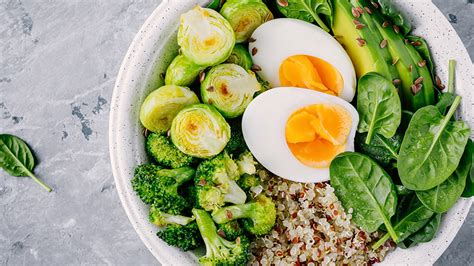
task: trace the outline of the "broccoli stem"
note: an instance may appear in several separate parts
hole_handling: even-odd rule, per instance
[[[224,201],[227,202],[237,204],[244,204],[246,200],[246,195],[244,191],[237,185],[236,181],[232,180],[229,180],[229,183],[228,192],[225,193],[224,197]]]
[[[254,206],[253,205],[257,203],[247,203],[249,204],[245,204],[236,206],[229,206],[224,209],[219,210],[213,213],[213,218],[216,223],[221,224],[237,219],[244,218],[248,217],[248,214],[254,210]]]
[[[221,249],[222,243],[227,241],[220,237],[217,232],[217,228],[214,223],[211,217],[206,211],[198,209],[193,209],[192,212],[196,219],[197,224],[200,232],[205,244],[206,248],[206,256],[214,256],[221,253]]]

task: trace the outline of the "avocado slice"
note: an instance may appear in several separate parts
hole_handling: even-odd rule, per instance
[[[383,38],[380,34],[369,27],[363,27],[357,30],[354,20],[356,19],[352,13],[353,6],[349,0],[333,0],[333,19],[332,30],[337,40],[342,44],[352,61],[358,77],[360,77],[369,72],[376,72],[391,80],[398,79],[398,70],[392,65],[392,59],[389,52],[379,48],[379,45]],[[361,17],[356,20],[362,24],[368,25]]]
[[[423,60],[418,52],[409,42],[405,42],[405,38],[398,32],[392,26],[377,9],[372,6],[369,1],[365,0],[354,1],[354,4],[362,8],[369,8],[372,14],[365,12],[361,15],[366,21],[371,20],[382,36],[387,42],[386,48],[390,53],[396,62],[396,67],[400,76],[402,89],[400,96],[404,105],[404,109],[415,111],[420,108],[435,103],[433,83],[428,67],[426,65],[421,67],[417,64]],[[412,86],[416,83],[422,84],[418,92],[414,92]],[[420,83],[420,77],[423,77]]]

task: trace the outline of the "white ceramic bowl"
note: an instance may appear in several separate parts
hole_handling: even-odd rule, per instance
[[[162,4],[152,13],[135,37],[121,66],[112,99],[110,119],[110,154],[116,186],[123,206],[133,226],[151,253],[164,265],[189,265],[196,261],[196,256],[190,252],[182,252],[165,244],[156,235],[157,228],[148,222],[148,207],[141,202],[132,189],[130,182],[135,166],[147,161],[142,130],[139,120],[139,108],[147,94],[162,84],[160,74],[165,72],[167,66],[177,52],[176,33],[180,15],[198,4],[205,5],[207,0],[163,0]],[[464,98],[458,114],[474,128],[473,91],[473,66],[466,49],[452,27],[439,10],[428,0],[401,0],[396,3],[412,21],[415,26],[415,34],[422,36],[428,41],[437,67],[437,72],[445,82],[447,78],[447,64],[449,59],[457,60],[456,92]],[[436,261],[449,245],[457,233],[468,213],[473,200],[461,199],[444,217],[440,230],[433,241],[406,250],[398,249],[388,255],[383,264],[401,264],[422,265],[431,264]]]

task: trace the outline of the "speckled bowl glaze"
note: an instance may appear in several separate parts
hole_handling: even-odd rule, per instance
[[[139,121],[139,108],[145,97],[164,82],[160,77],[177,52],[176,35],[180,15],[198,4],[205,5],[207,0],[164,0],[147,20],[135,37],[122,63],[113,95],[111,107],[109,136],[110,154],[116,186],[123,206],[134,228],[153,255],[164,265],[189,265],[196,262],[196,255],[191,252],[182,252],[165,244],[156,235],[157,228],[148,222],[148,207],[141,202],[132,189],[130,182],[135,166],[148,160],[144,147],[143,129]],[[458,114],[474,128],[473,91],[473,66],[466,49],[452,27],[439,10],[429,0],[396,1],[399,6],[412,21],[415,26],[414,33],[423,37],[427,40],[431,48],[439,76],[446,82],[447,76],[447,64],[449,59],[455,59],[457,63],[456,90],[463,98]],[[462,199],[444,216],[440,230],[434,240],[407,250],[399,249],[389,254],[383,264],[391,265],[398,264],[424,265],[434,263],[450,244],[467,216],[472,200]]]

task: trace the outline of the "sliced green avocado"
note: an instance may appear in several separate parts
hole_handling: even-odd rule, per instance
[[[385,19],[381,13],[370,4],[370,1],[365,0],[353,1],[358,6],[365,9],[366,7],[371,10],[371,14],[364,12],[361,16],[367,21],[372,20],[371,25],[375,25],[378,31],[387,42],[386,48],[394,59],[395,65],[400,76],[402,88],[400,96],[404,105],[404,109],[415,111],[420,108],[434,103],[434,95],[433,82],[429,70],[427,66],[421,67],[417,64],[423,60],[416,50],[410,43],[406,43],[404,37],[399,33],[395,31],[394,27]],[[420,92],[414,93],[412,87],[420,77],[424,78],[421,82],[422,86]]]
[[[376,72],[391,80],[398,79],[398,71],[392,64],[392,58],[389,52],[385,49],[380,49],[379,45],[383,39],[377,30],[373,30],[374,26],[370,27],[363,17],[355,18],[352,12],[353,5],[347,0],[334,0],[334,16],[332,29],[337,40],[343,45],[350,57],[354,65],[358,78],[369,72]],[[364,25],[357,29],[354,23],[355,20]]]

